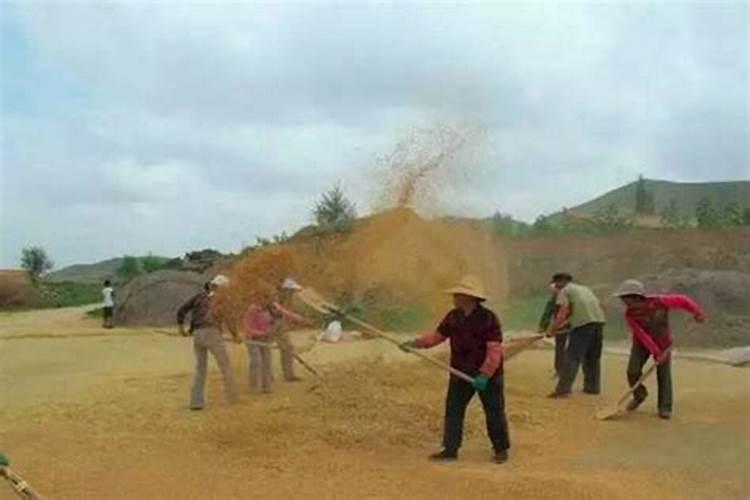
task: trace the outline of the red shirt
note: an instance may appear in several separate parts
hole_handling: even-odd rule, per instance
[[[625,314],[626,322],[630,328],[633,336],[633,341],[639,343],[655,356],[659,356],[663,350],[672,344],[668,312],[673,309],[680,309],[696,316],[704,316],[704,312],[696,302],[685,295],[671,294],[646,297],[645,302],[627,308]]]

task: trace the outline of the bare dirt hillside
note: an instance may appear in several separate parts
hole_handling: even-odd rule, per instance
[[[605,396],[591,398],[579,394],[567,401],[549,401],[542,396],[551,388],[549,351],[525,352],[507,363],[506,388],[513,445],[511,462],[503,467],[491,464],[478,403],[472,403],[461,462],[449,465],[430,464],[424,456],[438,447],[445,382],[443,374],[378,340],[317,347],[306,358],[323,372],[322,379],[293,384],[276,384],[273,395],[246,394],[235,407],[224,404],[216,373],[211,373],[208,408],[199,414],[186,409],[192,361],[189,340],[150,330],[100,330],[94,320],[83,320],[79,309],[0,316],[0,396],[0,449],[10,455],[17,470],[50,499],[315,498],[518,498],[623,499],[747,498],[750,490],[746,457],[750,449],[750,388],[745,370],[678,360],[674,368],[677,405],[675,418],[667,423],[657,418],[651,400],[642,411],[618,421],[600,422],[592,417],[597,407],[611,401],[623,388],[624,358],[605,358]],[[237,378],[244,384],[245,352],[241,346],[230,344]],[[12,499],[11,491],[0,483],[0,499]]]

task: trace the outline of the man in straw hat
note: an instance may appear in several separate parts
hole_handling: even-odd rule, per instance
[[[581,365],[584,375],[584,393],[595,395],[600,393],[600,362],[603,344],[603,330],[606,320],[598,298],[589,288],[574,282],[570,273],[561,272],[553,275],[552,283],[557,290],[556,303],[559,307],[554,320],[549,327],[548,335],[552,335],[569,323],[570,328],[563,366],[556,388],[548,397],[553,398],[564,398],[571,394],[578,370]]]
[[[453,296],[454,307],[443,319],[435,331],[424,335],[417,339],[403,343],[404,347],[417,348],[430,348],[450,339],[451,355],[451,366],[474,378],[474,383],[470,383],[451,375],[446,398],[443,443],[443,450],[430,456],[431,460],[456,460],[461,445],[466,407],[477,391],[485,411],[487,430],[495,452],[494,459],[497,463],[507,462],[510,444],[507,421],[505,413],[503,369],[502,364],[502,335],[500,323],[496,315],[482,304],[487,298],[480,280],[475,277],[466,276],[457,285],[445,291]]]
[[[211,310],[211,306],[215,292],[218,288],[229,284],[229,278],[219,274],[204,285],[204,290],[187,301],[177,312],[177,321],[180,334],[184,336],[192,334],[193,338],[193,348],[196,360],[196,370],[191,395],[190,409],[195,410],[201,410],[205,402],[205,387],[207,371],[207,360],[209,351],[214,357],[221,373],[227,398],[231,403],[237,399],[237,392],[231,368],[230,360],[222,336],[222,330],[223,322],[215,317]],[[185,316],[191,312],[190,326],[189,331],[185,331],[184,324]]]
[[[667,419],[671,417],[673,406],[671,370],[671,356],[667,350],[672,344],[669,323],[669,310],[678,309],[691,313],[695,321],[700,323],[705,320],[705,314],[699,305],[688,296],[675,294],[661,295],[647,295],[643,284],[639,281],[630,279],[624,282],[614,294],[626,305],[625,320],[632,333],[632,344],[627,371],[628,382],[631,386],[637,382],[641,376],[643,367],[649,357],[653,356],[657,366],[658,399],[657,404],[660,418]],[[632,411],[639,407],[647,397],[648,393],[645,386],[639,385],[633,393],[633,399],[627,409]]]

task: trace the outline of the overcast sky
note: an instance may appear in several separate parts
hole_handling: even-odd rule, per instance
[[[704,2],[520,3],[490,2],[469,7],[425,2],[413,6],[357,3],[325,4],[238,5],[178,2],[2,2],[0,49],[2,102],[0,194],[0,267],[16,267],[24,245],[43,244],[59,266],[128,254],[182,255],[187,250],[208,247],[234,251],[262,236],[295,229],[311,222],[311,207],[319,193],[339,180],[363,213],[370,210],[377,158],[390,153],[397,142],[419,127],[465,123],[485,131],[474,159],[479,167],[441,193],[441,211],[486,217],[498,209],[531,221],[537,214],[575,205],[638,176],[685,181],[750,179],[748,106],[749,22],[747,3],[713,0]]]

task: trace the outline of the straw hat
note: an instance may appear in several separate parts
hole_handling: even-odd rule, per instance
[[[221,274],[217,274],[214,278],[210,280],[209,284],[212,286],[219,287],[228,285],[230,281],[227,277]]]
[[[646,295],[645,287],[642,282],[637,280],[631,279],[623,282],[616,292],[613,295],[616,297],[621,297],[631,295],[633,295],[645,297]]]
[[[291,277],[287,277],[283,282],[281,286],[281,289],[287,290],[300,291],[304,288],[293,278]]]
[[[448,294],[460,294],[470,296],[478,299],[481,301],[487,300],[488,298],[481,280],[477,277],[472,275],[466,275],[457,284],[444,291]]]

